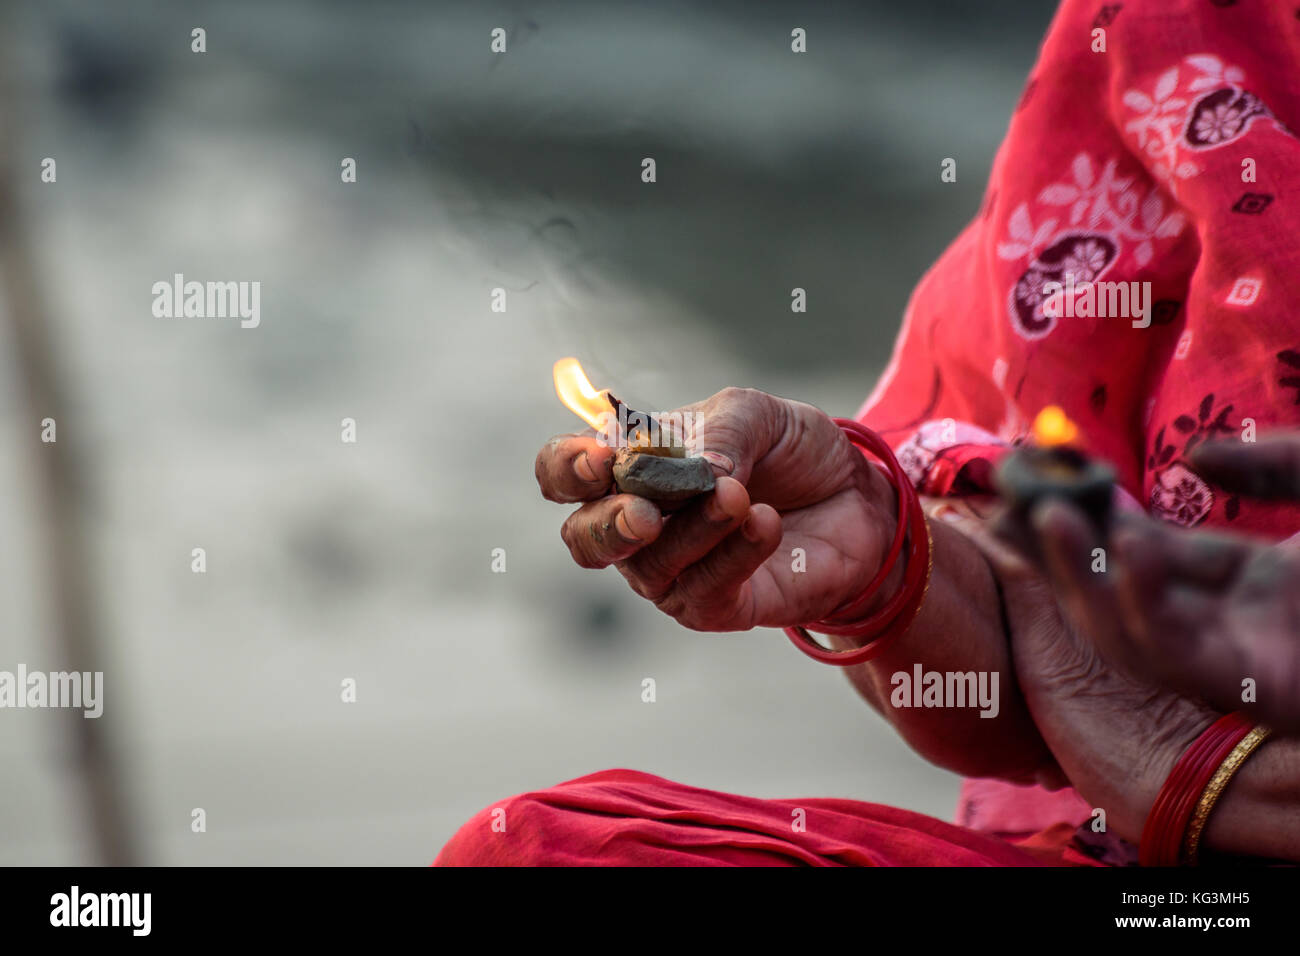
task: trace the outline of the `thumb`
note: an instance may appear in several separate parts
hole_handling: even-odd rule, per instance
[[[784,407],[775,397],[754,389],[730,387],[697,405],[689,433],[691,451],[709,461],[717,477],[729,476],[747,485],[755,463],[771,449],[783,429]]]

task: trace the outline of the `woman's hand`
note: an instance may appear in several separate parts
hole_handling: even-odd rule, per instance
[[[1224,711],[1245,710],[1280,730],[1300,730],[1300,551],[1293,547],[1270,546],[1228,536],[1180,531],[1149,520],[1129,519],[1116,531],[1110,550],[1109,573],[1118,613],[1113,626],[1098,634],[1098,641],[1133,670],[1201,697]],[[1081,582],[1062,580],[1062,587],[1081,587]]]
[[[1121,613],[1111,626],[1095,635],[1105,652],[1138,671],[1200,696],[1225,711],[1244,709],[1280,730],[1300,730],[1300,547],[1292,544],[1271,545],[1226,535],[1182,531],[1145,518],[1129,518],[1117,529],[1110,550],[1108,580]],[[1221,488],[1262,498],[1300,500],[1300,437],[1290,434],[1255,443],[1225,442],[1198,446],[1191,462],[1199,473]],[[1057,587],[1082,591],[1096,575],[1069,577],[1057,575]],[[1075,565],[1065,564],[1061,570],[1067,574]],[[1063,538],[1061,548],[1072,546]]]
[[[888,479],[844,435],[831,419],[813,407],[751,390],[729,389],[686,409],[699,418],[693,446],[711,462],[718,477],[715,492],[666,517],[646,499],[610,492],[613,452],[590,434],[554,438],[537,457],[537,476],[544,496],[558,502],[586,502],[563,523],[562,534],[576,562],[588,568],[616,565],[635,590],[684,625],[698,630],[723,631],[802,624],[821,619],[865,590],[877,574],[897,526],[897,495]],[[933,567],[924,603],[909,629],[876,659],[844,670],[859,692],[923,757],[960,774],[1027,780],[1052,772],[1052,756],[1032,722],[1015,682],[994,578],[979,550],[957,532],[933,526]],[[986,719],[980,707],[894,707],[891,698],[896,673],[911,674],[918,663],[928,671],[1000,674],[995,719]],[[897,591],[907,562],[902,559],[879,588],[882,601]]]
[[[1300,546],[1268,544],[1230,535],[1186,531],[1143,516],[1122,515],[1108,547],[1106,572],[1097,574],[1091,568],[1094,541],[1082,516],[1068,508],[1057,508],[1045,516],[1041,532],[1050,579],[1059,596],[1077,609],[1074,618],[1083,623],[1103,654],[1135,674],[1204,699],[1223,711],[1243,709],[1282,730],[1300,730]],[[1256,443],[1226,442],[1201,445],[1192,454],[1193,468],[1220,488],[1268,499],[1300,499],[1300,436],[1285,434]]]
[[[1066,505],[1053,501],[1035,512],[1034,521],[1049,572],[1035,567],[995,535],[988,524],[962,515],[950,519],[982,549],[1000,584],[1017,679],[1035,723],[1066,777],[1092,806],[1106,810],[1108,827],[1132,842],[1138,842],[1147,813],[1179,755],[1218,716],[1201,703],[1122,669],[1106,658],[1092,636],[1110,633],[1121,626],[1112,576],[1091,572],[1093,541],[1086,517]]]
[[[556,502],[585,502],[562,524],[562,536],[577,564],[588,569],[616,565],[635,591],[685,626],[702,631],[729,631],[800,624],[821,618],[864,589],[878,571],[896,525],[896,496],[889,482],[847,439],[829,417],[814,407],[750,389],[730,388],[687,408],[697,423],[692,447],[712,464],[717,480],[715,491],[666,517],[649,500],[611,492],[614,449],[602,444],[592,432],[558,436],[545,445],[536,458],[536,474],[543,496]],[[802,549],[801,571],[795,571],[794,549]]]

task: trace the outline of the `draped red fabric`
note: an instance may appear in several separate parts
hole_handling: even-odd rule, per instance
[[[1280,538],[1300,530],[1300,508],[1243,500],[1208,485],[1187,467],[1186,456],[1199,442],[1300,424],[1300,240],[1300,41],[1296,4],[1223,0],[1065,1],[1055,18],[996,157],[984,201],[975,218],[920,281],[910,301],[892,360],[859,417],[891,441],[919,488],[935,494],[974,492],[987,486],[989,460],[1025,436],[1037,411],[1059,404],[1080,427],[1083,447],[1115,464],[1127,494],[1156,515],[1183,526],[1213,525]],[[438,864],[571,863],[677,864],[998,865],[1090,862],[1073,835],[1087,806],[1071,796],[984,782],[966,787],[961,828],[903,810],[844,800],[760,800],[692,788],[645,774],[613,770],[514,798],[478,814],[443,848]]]
[[[1187,453],[1205,439],[1249,437],[1269,429],[1300,425],[1300,249],[1300,143],[1292,130],[1300,120],[1300,22],[1295,4],[1164,0],[1104,4],[1068,1],[1059,10],[996,157],[981,211],[920,281],[909,303],[893,359],[858,417],[893,443],[918,484],[935,494],[951,490],[968,460],[995,456],[997,443],[1021,441],[1040,408],[1059,404],[1080,427],[1083,446],[1116,465],[1124,488],[1154,514],[1182,526],[1212,525],[1279,538],[1300,530],[1300,508],[1244,500],[1209,486],[1186,466]]]
[[[589,775],[540,791],[519,795],[482,810],[462,827],[441,851],[434,865],[644,865],[855,866],[996,865],[1032,866],[1060,862],[1060,846],[1020,848],[1006,841],[913,812],[859,801],[824,798],[765,800],[691,787],[638,771],[616,769]]]

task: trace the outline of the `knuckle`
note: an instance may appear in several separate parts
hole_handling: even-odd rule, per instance
[[[688,607],[699,608],[706,606],[717,594],[717,582],[714,574],[702,565],[697,568],[695,573],[677,582],[676,590],[680,598]]]
[[[659,599],[669,588],[656,583],[645,580],[635,573],[629,570],[625,566],[622,571],[632,590],[639,596],[653,602]]]
[[[683,603],[676,619],[680,625],[690,630],[698,632],[718,632],[726,629],[723,620],[723,607],[715,602],[699,602],[688,600]]]
[[[654,602],[658,609],[675,620],[683,627],[696,632],[716,632],[728,629],[727,621],[733,602],[717,593],[706,593],[701,596],[697,585],[689,584],[684,586],[677,584]]]
[[[585,569],[598,569],[604,566],[590,545],[582,529],[590,523],[578,517],[571,517],[561,527],[561,536],[573,559],[579,566]]]
[[[714,395],[713,401],[721,405],[727,406],[746,407],[757,404],[766,398],[766,393],[754,388],[737,386],[728,386]]]
[[[661,595],[671,587],[677,573],[667,564],[659,550],[651,548],[640,552],[627,562],[625,566],[629,579],[633,586],[643,597],[654,599]]]
[[[535,463],[535,477],[539,487],[544,497],[548,499],[552,499],[553,495],[549,478],[549,471],[547,457],[545,450],[538,454]]]
[[[561,504],[575,500],[564,486],[564,458],[560,453],[567,436],[556,436],[546,443],[540,450],[535,460],[535,476],[544,498]]]
[[[668,616],[682,623],[687,610],[687,606],[675,589],[671,589],[653,600],[655,607]]]

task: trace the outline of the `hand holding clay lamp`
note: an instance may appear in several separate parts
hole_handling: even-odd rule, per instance
[[[664,416],[665,421],[631,409],[607,390],[594,390],[576,358],[565,358],[554,363],[553,374],[556,391],[562,402],[596,430],[602,441],[617,449],[613,466],[613,476],[617,491],[649,499],[663,510],[670,509],[700,494],[713,490],[715,483],[712,468],[704,458],[687,455],[681,427]]]

